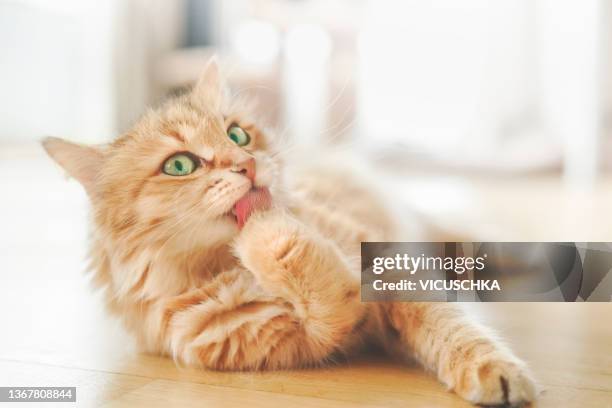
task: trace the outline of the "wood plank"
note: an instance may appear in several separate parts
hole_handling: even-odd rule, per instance
[[[313,407],[330,408],[353,407],[366,407],[370,405],[353,402],[349,403],[335,400],[296,396],[266,392],[237,389],[230,389],[223,387],[199,384],[175,382],[166,380],[156,380],[121,397],[105,405],[106,408],[116,408],[142,406],[153,408],[165,408],[171,406],[178,406],[187,408],[194,407],[238,407],[267,408],[272,406]]]

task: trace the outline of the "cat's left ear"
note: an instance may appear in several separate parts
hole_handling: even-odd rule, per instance
[[[101,148],[73,143],[56,137],[47,137],[42,142],[43,147],[52,159],[56,162],[72,177],[81,183],[90,196],[94,196],[95,187],[98,174],[103,162],[104,158]]]
[[[215,55],[208,62],[204,70],[193,89],[191,95],[196,102],[206,108],[216,110],[221,107],[226,91],[227,93],[226,85],[221,75],[219,67],[218,59]]]

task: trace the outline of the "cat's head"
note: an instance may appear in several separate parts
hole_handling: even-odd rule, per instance
[[[207,66],[197,84],[189,93],[170,100],[160,107],[145,114],[132,129],[109,144],[96,146],[83,146],[55,138],[48,138],[42,143],[50,156],[85,187],[92,204],[97,231],[115,243],[128,241],[139,246],[147,245],[177,252],[229,242],[239,232],[236,217],[231,213],[235,203],[254,187],[264,186],[269,188],[275,200],[278,193],[279,163],[271,148],[271,143],[243,109],[243,105],[231,100],[221,81],[217,63],[213,60]]]

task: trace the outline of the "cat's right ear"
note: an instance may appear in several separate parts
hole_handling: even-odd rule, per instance
[[[100,148],[73,143],[56,137],[47,137],[41,142],[44,148],[51,158],[61,166],[70,176],[74,178],[82,184],[89,195],[92,196],[94,192],[96,179],[104,158],[104,156]]]

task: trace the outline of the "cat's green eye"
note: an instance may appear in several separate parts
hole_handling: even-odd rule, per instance
[[[196,164],[194,160],[189,156],[183,153],[179,153],[172,156],[165,161],[163,167],[163,173],[173,176],[184,176],[193,173],[196,168]]]
[[[229,138],[235,143],[239,146],[247,146],[250,142],[250,137],[246,131],[240,127],[236,125],[232,125],[227,132]]]

